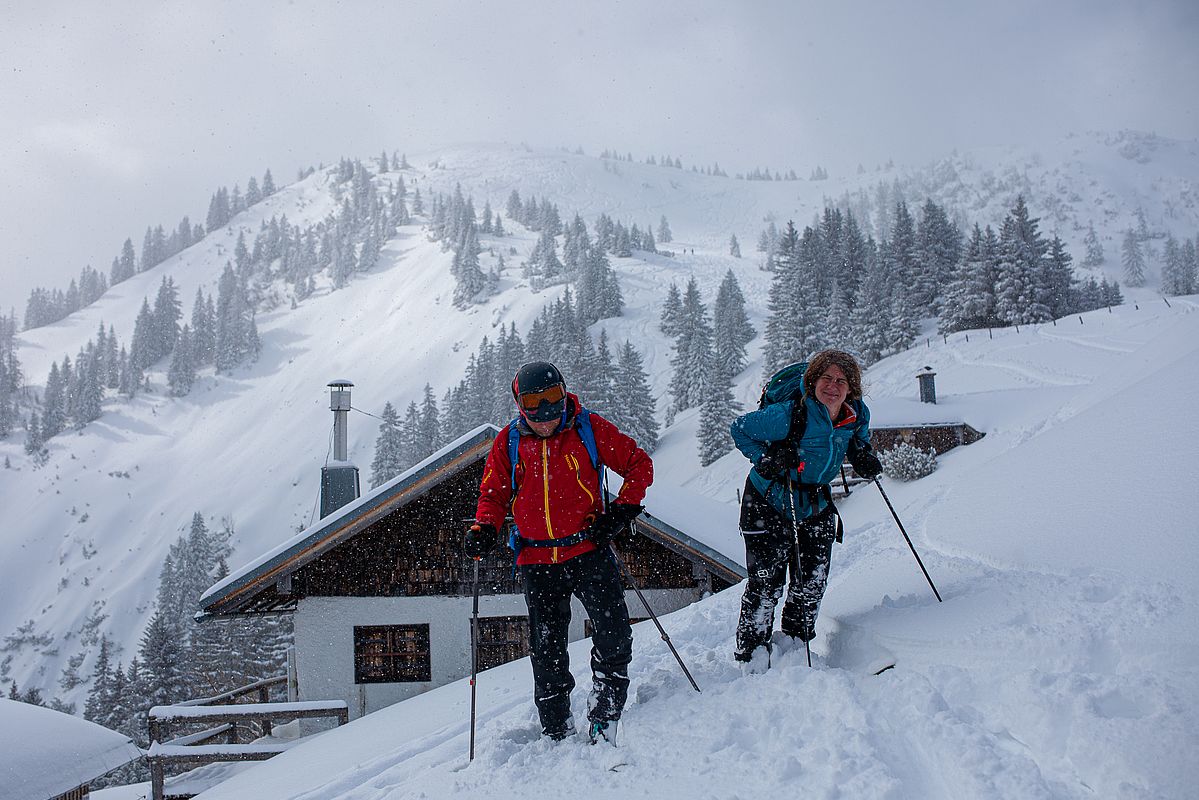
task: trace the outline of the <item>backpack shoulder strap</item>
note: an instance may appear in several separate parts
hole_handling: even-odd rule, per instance
[[[576,416],[577,423],[576,428],[588,454],[593,467],[599,476],[601,485],[603,485],[603,465],[599,456],[589,411],[584,408],[580,407]],[[514,497],[518,489],[516,478],[516,472],[519,461],[519,447],[520,433],[518,425],[521,420],[518,416],[508,424],[508,452],[511,468],[510,483]]]
[[[513,498],[517,492],[516,476],[516,472],[519,461],[519,445],[520,433],[518,427],[520,417],[512,419],[508,426],[508,453],[510,461],[510,484]]]
[[[599,457],[593,429],[590,418],[591,414],[588,409],[580,407],[576,417],[578,424],[577,428],[581,439],[589,455],[593,468],[599,473],[603,466]]]
[[[806,397],[802,394],[798,394],[793,400],[791,420],[786,440],[795,447],[798,448],[806,430],[808,418],[808,411],[806,403]]]

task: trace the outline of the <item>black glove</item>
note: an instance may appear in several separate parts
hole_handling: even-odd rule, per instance
[[[784,441],[772,443],[755,465],[755,468],[762,477],[770,481],[780,481],[785,479],[789,470],[797,468],[801,463],[797,449]]]
[[[635,504],[614,503],[609,506],[608,511],[602,514],[589,526],[587,538],[594,542],[598,548],[603,548],[613,542],[619,544],[629,528],[630,523],[644,510],[644,506]]]
[[[848,458],[855,472],[860,476],[869,481],[875,480],[883,471],[882,464],[869,446],[851,447],[848,453]]]
[[[473,523],[468,529],[465,536],[464,549],[467,556],[473,559],[481,559],[497,546],[499,537],[498,528],[488,523]]]

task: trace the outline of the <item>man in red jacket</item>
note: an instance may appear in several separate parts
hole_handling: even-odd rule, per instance
[[[591,662],[594,683],[588,704],[589,734],[593,743],[601,738],[613,744],[629,685],[627,670],[631,657],[631,631],[620,573],[608,545],[628,530],[654,477],[652,461],[636,442],[603,417],[584,409],[575,395],[568,393],[561,372],[549,362],[532,362],[521,367],[513,382],[513,394],[521,415],[502,430],[493,443],[484,469],[475,521],[466,533],[465,550],[470,557],[480,559],[497,545],[504,520],[510,509],[517,532],[517,563],[522,574],[530,626],[530,644],[536,702],[544,735],[559,740],[575,732],[569,696],[574,685],[567,650],[571,595],[578,596],[593,625]],[[605,511],[600,472],[605,466],[625,478],[619,494]],[[520,433],[515,471],[509,455],[509,432],[514,424]],[[588,422],[601,468],[596,469],[584,439]]]

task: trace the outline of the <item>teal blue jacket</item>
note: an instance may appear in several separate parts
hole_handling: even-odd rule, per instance
[[[825,406],[814,398],[806,397],[807,423],[799,448],[801,467],[789,471],[794,497],[788,497],[787,481],[769,481],[752,468],[748,478],[753,485],[768,501],[774,509],[787,518],[799,521],[823,510],[827,504],[823,497],[814,498],[811,493],[800,488],[800,484],[829,484],[837,477],[852,439],[858,439],[861,446],[869,447],[869,410],[862,400],[846,403],[847,409],[835,426]],[[730,432],[736,446],[753,464],[757,463],[772,442],[786,439],[791,424],[794,400],[776,403],[740,416],[730,425]]]

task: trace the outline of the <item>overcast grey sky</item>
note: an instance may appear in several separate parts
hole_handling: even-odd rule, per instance
[[[146,225],[174,226],[185,213],[202,223],[212,191],[271,169],[277,181],[291,181],[298,167],[395,149],[410,153],[443,143],[505,141],[680,157],[688,165],[718,162],[730,173],[760,165],[806,173],[818,163],[834,171],[887,160],[919,164],[960,147],[1032,143],[1075,130],[1135,128],[1185,140],[1199,137],[1199,1],[1062,0],[851,2],[561,1],[344,3],[29,3],[0,0],[0,162],[6,177],[0,197],[0,305],[22,312],[31,287],[63,287],[86,263],[106,272],[126,235],[139,250]]]

